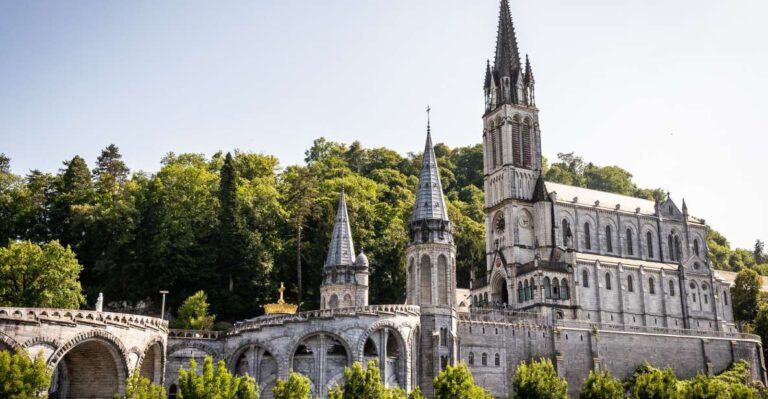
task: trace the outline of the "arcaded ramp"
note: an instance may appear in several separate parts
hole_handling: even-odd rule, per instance
[[[0,349],[26,349],[31,356],[42,356],[53,373],[50,392],[52,398],[112,398],[115,393],[124,393],[125,380],[133,370],[138,370],[145,377],[158,384],[163,384],[168,325],[166,321],[150,317],[117,313],[61,309],[0,307]]]

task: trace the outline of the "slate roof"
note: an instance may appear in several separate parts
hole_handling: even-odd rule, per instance
[[[355,259],[355,254],[345,198],[344,190],[342,189],[339,198],[337,212],[330,245],[327,257],[325,262],[325,266],[341,266],[352,265]]]
[[[449,221],[448,216],[439,175],[438,166],[431,138],[430,130],[428,126],[427,136],[419,182],[416,197],[416,202],[413,213],[412,221],[429,220],[440,220]]]

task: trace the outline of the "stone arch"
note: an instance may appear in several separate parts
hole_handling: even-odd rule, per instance
[[[504,273],[499,272],[493,274],[491,281],[491,288],[492,292],[491,295],[492,297],[490,301],[510,304],[508,281],[504,274]]]
[[[187,349],[195,349],[203,352],[215,359],[217,359],[221,356],[212,348],[207,345],[201,343],[195,342],[183,342],[170,346],[167,350],[167,355],[171,355],[179,351]]]
[[[22,348],[23,346],[19,344],[19,343],[9,336],[0,331],[0,350],[4,350],[15,351]]]
[[[164,349],[164,342],[162,338],[158,336],[154,336],[147,344],[142,352],[137,364],[140,371],[141,376],[156,384],[161,384],[163,381],[165,364],[166,362],[166,352]]]
[[[351,366],[353,359],[353,353],[347,341],[339,335],[329,331],[320,329],[305,334],[293,345],[288,358],[288,368],[307,376],[311,380],[312,396],[323,397],[327,394],[329,387],[343,375],[343,368]],[[344,354],[340,353],[343,349]]]
[[[388,387],[392,387],[396,386],[407,390],[409,384],[408,377],[411,372],[411,368],[412,352],[409,350],[410,346],[400,330],[398,324],[390,320],[381,320],[368,327],[361,336],[357,344],[357,354],[356,358],[364,364],[366,348],[373,344],[379,357],[379,363],[382,379]],[[377,340],[373,340],[375,333],[383,330],[387,330],[387,340],[386,345],[382,348],[381,342],[382,336]],[[383,356],[384,362],[380,361]]]
[[[119,339],[106,331],[94,330],[79,334],[58,349],[51,357],[48,363],[53,372],[52,381],[49,393],[54,397],[112,397],[115,393],[122,394],[125,389],[125,380],[129,374],[129,357],[127,351]]]
[[[335,294],[335,293],[331,295],[329,300],[328,302],[328,306],[330,309],[334,309],[339,307],[339,300],[337,294]]]
[[[239,375],[249,375],[255,378],[259,390],[260,398],[269,399],[273,397],[272,392],[280,372],[281,359],[276,356],[277,352],[269,342],[249,341],[240,346],[227,361],[229,370],[233,373]]]

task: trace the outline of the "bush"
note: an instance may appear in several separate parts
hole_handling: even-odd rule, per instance
[[[166,393],[164,387],[151,383],[147,378],[142,378],[138,370],[135,370],[127,380],[126,378],[126,392],[124,396],[115,395],[115,399],[166,399]]]
[[[515,398],[528,399],[567,399],[567,382],[558,376],[550,359],[542,359],[538,361],[532,361],[530,364],[522,363],[518,366],[515,372],[513,382],[513,393]]]
[[[47,398],[47,391],[49,387],[51,376],[47,369],[42,353],[38,354],[34,359],[31,359],[25,350],[20,350],[13,354],[7,351],[0,351],[0,398],[16,398],[20,399]]]
[[[597,371],[596,372],[590,371],[589,375],[583,382],[579,396],[580,399],[623,399],[625,390],[620,380],[614,379],[608,370],[603,372]]]
[[[454,366],[447,366],[446,369],[440,372],[434,381],[434,395],[435,399],[492,399],[493,397],[490,393],[481,387],[475,384],[473,377],[466,365],[464,363]]]
[[[273,393],[274,399],[311,399],[310,391],[311,389],[310,380],[306,377],[299,373],[291,372],[289,379],[285,380],[279,379],[273,389]]]
[[[359,362],[355,362],[351,368],[345,368],[344,372],[345,380],[343,386],[335,386],[329,393],[329,399],[406,399],[406,394],[402,389],[396,388],[386,388],[381,379],[378,362],[376,361],[369,361],[365,370]]]
[[[179,389],[179,399],[258,399],[259,395],[254,379],[249,376],[232,376],[227,369],[224,360],[220,361],[215,368],[212,357],[206,356],[203,363],[202,374],[197,374],[197,362],[192,358],[188,371],[182,367],[179,371],[178,385]]]
[[[646,361],[636,372],[633,377],[632,390],[632,396],[636,399],[677,399],[681,397],[678,387],[678,381],[673,371],[669,368],[662,370],[651,366]]]

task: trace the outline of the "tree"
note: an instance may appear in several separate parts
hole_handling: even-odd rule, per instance
[[[0,351],[0,398],[21,399],[47,398],[51,377],[41,352],[33,360],[25,350],[20,350],[13,353],[6,351]]]
[[[10,158],[5,155],[4,153],[0,153],[0,174],[9,174],[11,173],[10,164]]]
[[[111,144],[101,151],[101,153],[96,162],[97,166],[93,171],[93,174],[98,180],[99,185],[102,191],[111,193],[124,185],[127,180],[130,170],[122,160],[122,156],[119,151],[119,149],[115,144]]]
[[[755,243],[753,253],[754,258],[756,262],[756,263],[760,264],[764,263],[767,259],[766,258],[764,250],[765,248],[765,243],[762,241],[758,239]]]
[[[214,366],[212,357],[206,356],[203,361],[202,374],[197,373],[197,363],[193,357],[189,364],[189,370],[182,367],[179,371],[178,388],[179,386],[179,399],[258,399],[259,396],[255,381],[251,376],[234,376],[228,371],[224,359]]]
[[[219,201],[218,224],[218,233],[219,237],[217,249],[218,255],[218,265],[222,270],[224,276],[227,280],[227,290],[231,293],[234,289],[234,280],[235,274],[242,271],[247,248],[247,244],[243,232],[239,204],[237,200],[237,173],[234,166],[232,155],[227,153],[220,173],[218,197]]]
[[[624,396],[624,387],[620,380],[614,379],[607,370],[603,372],[599,371],[590,371],[588,376],[584,381],[581,387],[579,395],[579,399],[622,399]]]
[[[455,366],[450,365],[438,374],[434,381],[434,399],[490,399],[494,397],[491,394],[480,386],[476,385],[470,371],[466,365],[462,363]]]
[[[166,394],[165,390],[162,386],[151,383],[148,379],[141,377],[140,372],[136,369],[126,380],[126,386],[125,395],[121,397],[124,399],[166,399]],[[115,399],[121,399],[119,395],[115,395]]]
[[[308,378],[299,373],[291,372],[288,380],[278,379],[272,391],[274,399],[313,399],[310,392],[311,388],[311,383]]]
[[[750,269],[742,269],[736,276],[733,287],[731,289],[734,317],[737,321],[746,322],[753,320],[756,314],[758,306],[761,283],[761,277],[754,271]]]
[[[201,330],[208,330],[212,329],[215,320],[215,316],[209,314],[209,305],[207,301],[207,295],[203,290],[198,292],[187,298],[178,309],[178,316],[174,323],[177,328]]]
[[[335,386],[329,393],[329,399],[406,399],[406,395],[401,389],[395,388],[386,388],[382,381],[377,361],[369,361],[366,368],[363,368],[360,362],[355,362],[351,368],[345,368],[344,372],[345,380],[343,386]]]
[[[529,363],[522,362],[515,371],[513,382],[513,392],[515,398],[528,399],[567,399],[567,382],[558,376],[556,371],[551,361],[543,358],[538,361],[534,360]]]
[[[638,399],[676,399],[681,398],[678,388],[678,381],[670,367],[664,370],[656,368],[646,362],[641,365],[627,384],[630,388],[633,398]]]
[[[68,248],[64,248],[56,241],[39,245],[24,240],[24,242],[11,242],[7,248],[0,248],[0,306],[64,308],[76,309],[86,301],[82,294],[79,276],[82,269],[73,252]]]
[[[759,307],[754,320],[754,333],[760,336],[763,343],[762,347],[764,352],[764,357],[768,357],[768,304],[762,303]]]

